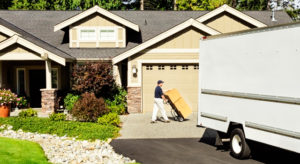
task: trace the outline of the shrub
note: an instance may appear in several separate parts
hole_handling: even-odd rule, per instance
[[[42,134],[55,134],[59,136],[77,137],[77,139],[84,140],[93,140],[98,139],[105,140],[109,138],[114,138],[118,136],[119,128],[112,125],[101,125],[97,123],[84,122],[66,121],[52,121],[48,118],[28,117],[29,118],[12,117],[7,118],[0,118],[0,125],[9,125],[13,126],[13,130],[17,130],[21,129],[26,132],[31,132],[35,133],[36,132]]]
[[[18,98],[17,99],[17,104],[16,102],[17,107],[21,108],[25,108],[28,107],[28,102],[26,98],[24,97],[20,97]]]
[[[65,121],[66,119],[66,115],[62,113],[51,113],[53,114],[49,115],[49,119],[52,121]]]
[[[96,96],[99,97],[101,96],[104,97],[108,94],[109,94],[115,84],[112,72],[112,68],[111,64],[99,62],[98,63],[94,63],[76,64],[73,69],[72,77],[73,85],[72,89],[77,92],[81,94],[86,92],[95,93]]]
[[[22,118],[31,117],[37,117],[37,111],[36,111],[31,108],[29,108],[29,109],[21,111],[18,115],[18,116]]]
[[[96,98],[96,97],[94,93],[85,93],[83,94],[82,94],[80,99],[75,103],[71,113],[76,119],[80,121],[91,122],[96,122],[98,118],[99,117],[109,112],[109,110],[105,105],[104,99],[102,98]]]
[[[0,105],[5,105],[16,104],[19,98],[16,97],[18,96],[14,93],[10,91],[12,90],[8,89],[0,89]]]
[[[113,100],[109,100],[109,99],[106,100],[107,108],[108,108],[113,112],[120,114],[125,114],[127,105],[127,98],[126,100],[127,93],[125,89],[118,87],[117,90],[116,94],[113,96]]]
[[[118,114],[116,113],[109,113],[107,114],[106,114],[98,118],[98,123],[104,125],[111,125],[118,126],[120,123],[120,119]]]
[[[79,95],[75,95],[71,93],[68,93],[66,97],[64,99],[64,105],[66,109],[70,111],[72,110],[75,103],[77,102],[80,97]]]

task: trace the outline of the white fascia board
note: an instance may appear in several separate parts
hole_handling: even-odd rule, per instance
[[[202,22],[204,22],[209,19],[215,16],[216,16],[221,13],[226,11],[227,12],[249,23],[257,27],[266,27],[267,25],[245,14],[225,4],[224,5],[202,16],[198,18],[197,17],[197,21]]]
[[[19,34],[2,25],[0,25],[0,32],[4,34],[10,36],[8,37],[12,37],[14,35],[19,35]]]
[[[124,53],[117,56],[112,59],[113,63],[114,64],[115,64],[147,48],[159,42],[160,41],[173,35],[180,31],[189,27],[192,26],[201,30],[211,35],[216,35],[221,33],[217,31],[195,20],[191,18],[191,19],[188,20],[176,26],[157,36],[135,47]]]
[[[110,12],[106,10],[99,7],[99,6],[95,6],[85,11],[62,22],[54,26],[54,32],[55,32],[64,28],[71,25],[72,24],[78,21],[95,13],[98,13],[103,15],[124,25],[138,32],[139,32],[139,26],[125,19]]]
[[[17,43],[39,54],[43,57],[45,56],[50,59],[64,66],[65,66],[66,62],[66,59],[54,54],[53,53],[46,50],[24,39],[17,35],[14,35],[14,36],[0,43],[0,50],[4,50],[3,49],[8,47],[16,43]],[[22,60],[21,58],[20,60]],[[48,55],[45,55],[46,54]]]
[[[11,45],[16,43],[19,37],[17,36],[19,35],[15,35],[12,37],[7,39],[0,43],[0,50],[4,50],[3,49],[10,46]]]

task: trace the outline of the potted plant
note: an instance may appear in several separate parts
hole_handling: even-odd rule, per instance
[[[20,101],[16,94],[15,94],[9,89],[0,89],[0,117],[9,117],[10,115],[10,111],[11,105],[17,103],[19,101]]]

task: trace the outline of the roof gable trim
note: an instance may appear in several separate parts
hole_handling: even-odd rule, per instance
[[[10,36],[8,37],[12,37],[14,35],[19,35],[19,34],[2,25],[0,25],[0,32],[4,34]]]
[[[151,46],[163,40],[164,39],[169,37],[178,32],[191,26],[192,26],[201,30],[209,34],[210,35],[216,35],[221,33],[217,31],[195,20],[191,18],[191,19],[188,20],[170,29],[143,43],[121,54],[117,56],[112,59],[113,64],[115,64],[137,53],[142,51]]]
[[[0,51],[16,43],[17,43],[35,52],[36,52],[41,55],[41,58],[45,60],[48,58],[60,64],[65,66],[66,62],[66,59],[54,54],[53,53],[46,50],[24,39],[17,35],[15,35],[10,38],[0,43]],[[22,60],[21,58],[20,60]]]
[[[245,14],[225,4],[224,5],[202,16],[196,19],[202,23],[209,19],[214,17],[215,16],[219,15],[220,13],[227,12],[249,23],[257,27],[266,27],[267,25]]]
[[[125,19],[110,12],[104,9],[103,9],[96,5],[96,6],[93,7],[83,12],[68,19],[54,26],[54,32],[55,32],[64,28],[78,21],[95,13],[97,13],[101,14],[118,22],[119,23],[124,25],[138,32],[139,32],[139,26]]]

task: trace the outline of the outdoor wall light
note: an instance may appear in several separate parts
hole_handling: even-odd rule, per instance
[[[135,74],[137,73],[137,70],[136,65],[133,65],[132,68],[132,73]]]

